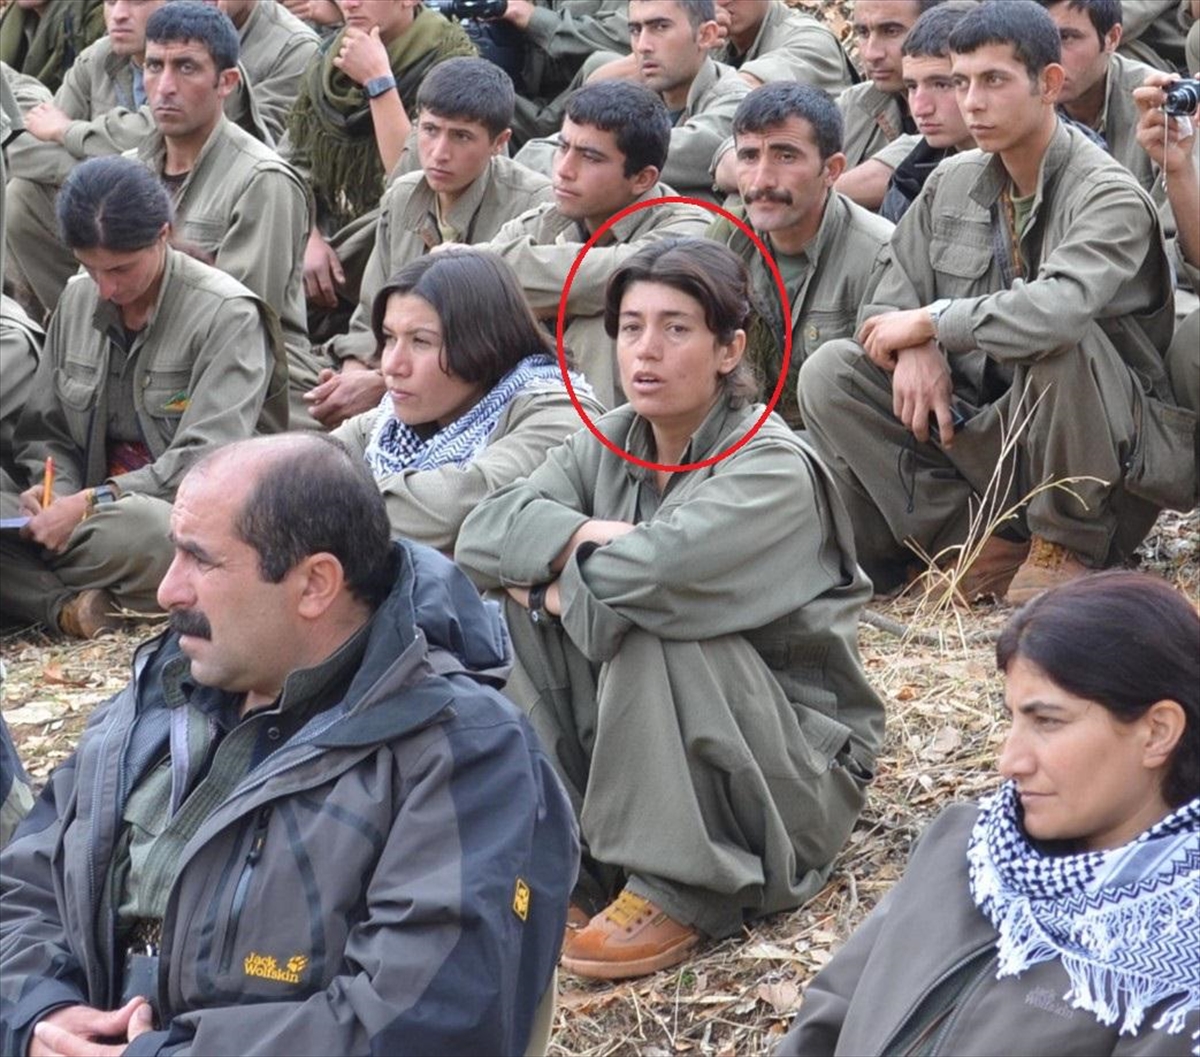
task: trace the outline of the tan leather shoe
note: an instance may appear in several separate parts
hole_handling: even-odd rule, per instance
[[[1032,540],[1029,555],[1012,580],[1006,595],[1006,601],[1012,605],[1021,605],[1050,589],[1090,574],[1095,571],[1082,563],[1068,548],[1035,535]]]
[[[570,933],[565,943],[561,963],[564,969],[580,976],[601,979],[620,979],[645,975],[679,964],[702,939],[699,931],[674,920],[652,902],[624,889],[614,902],[592,919],[585,928]]]
[[[975,560],[959,580],[958,591],[968,603],[987,597],[1003,598],[1010,583],[1030,553],[1031,545],[1029,541],[1013,542],[994,535],[984,543]]]
[[[58,617],[59,630],[65,635],[82,639],[92,639],[105,630],[121,628],[126,622],[118,613],[115,600],[109,592],[101,589],[87,589],[70,598],[61,608]]]

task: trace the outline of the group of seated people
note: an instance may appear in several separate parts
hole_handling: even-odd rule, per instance
[[[0,513],[0,620],[83,638],[164,612],[170,627],[138,649],[129,687],[96,710],[75,753],[18,825],[19,766],[4,733],[0,857],[0,1051],[18,1053],[538,1052],[548,1040],[557,968],[615,980],[669,968],[762,915],[801,906],[823,887],[862,810],[883,741],[885,707],[858,657],[857,622],[872,596],[903,588],[921,562],[950,570],[957,595],[1022,603],[997,645],[1012,722],[996,797],[936,822],[903,881],[819,977],[780,1052],[1174,1052],[1200,1025],[1196,611],[1170,587],[1121,571],[1164,508],[1190,510],[1197,497],[1200,314],[1200,166],[1178,75],[1124,58],[1119,0],[855,0],[862,82],[824,25],[778,0],[508,0],[498,20],[460,24],[417,0],[15,0],[0,18],[0,75],[4,266]],[[1194,71],[1200,12],[1171,0],[1153,26],[1189,15]]]

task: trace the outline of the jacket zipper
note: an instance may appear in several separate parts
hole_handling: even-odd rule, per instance
[[[934,992],[943,982],[947,980],[987,949],[988,944],[977,948],[960,959],[940,975],[928,986],[921,993],[905,1012],[898,1025],[878,1052],[884,1054],[893,1052],[897,1038],[904,1032],[913,1016],[928,996]]]
[[[254,869],[261,856],[267,833],[267,828],[272,808],[272,804],[265,804],[257,813],[250,848],[247,854],[235,889],[227,932],[224,941],[219,967],[219,974],[226,974],[231,967],[234,943]]]
[[[935,1034],[930,1053],[936,1055],[942,1052],[941,1047],[946,1042],[951,1030],[959,1019],[969,999],[979,988],[981,984],[990,974],[990,970],[998,961],[998,955],[994,954],[982,963],[974,978],[962,992]]]

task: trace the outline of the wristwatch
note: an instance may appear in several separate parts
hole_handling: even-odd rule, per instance
[[[541,583],[530,588],[528,598],[528,609],[530,622],[536,626],[551,625],[557,622],[557,618],[545,606],[546,595],[551,583]]]
[[[394,75],[388,74],[369,79],[363,87],[364,93],[368,100],[374,99],[397,87]]]
[[[99,507],[115,503],[119,497],[118,489],[112,484],[103,484],[87,490],[86,497],[87,504],[84,518],[92,516]]]
[[[930,304],[926,309],[930,316],[936,337],[937,328],[940,317],[953,301],[948,298],[941,298]]]

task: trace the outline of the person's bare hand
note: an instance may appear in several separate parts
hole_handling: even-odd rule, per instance
[[[278,0],[295,16],[318,25],[340,25],[343,20],[340,10],[334,0]]]
[[[333,308],[338,305],[338,290],[346,283],[345,274],[337,254],[320,233],[314,229],[310,234],[304,253],[304,288],[308,301],[320,307]]]
[[[35,1025],[28,1057],[87,1057],[91,1055],[118,1055],[123,1053],[128,1043],[145,1032],[153,1029],[152,1011],[145,998],[137,996],[119,1010],[107,1012],[83,1005],[68,1006],[53,1011]]]
[[[728,41],[731,22],[731,17],[727,9],[719,4],[716,4],[716,20],[719,30],[719,35],[713,50],[721,48]]]
[[[859,330],[858,340],[864,347],[871,361],[886,371],[892,371],[896,364],[896,355],[899,350],[924,344],[937,336],[929,312],[923,308],[910,310],[890,312],[867,319]]]
[[[636,56],[628,55],[605,63],[593,71],[587,78],[587,83],[591,83],[606,80],[627,80],[639,83],[643,81],[638,65]]]
[[[1200,113],[1194,113],[1188,121],[1165,114],[1161,109],[1165,99],[1165,87],[1179,78],[1175,75],[1156,70],[1147,76],[1142,86],[1134,90],[1133,97],[1140,113],[1136,133],[1137,141],[1153,163],[1170,177],[1194,167],[1193,150],[1196,132],[1196,123],[1200,118]]]
[[[23,119],[26,130],[36,138],[44,142],[53,142],[61,144],[67,130],[72,123],[72,119],[63,111],[51,102],[43,102],[33,107],[25,114]]]
[[[534,5],[530,0],[508,0],[506,9],[501,19],[510,23],[522,31],[527,29],[533,15]]]
[[[332,429],[351,417],[377,407],[387,389],[380,373],[355,359],[347,359],[339,372],[326,368],[320,372],[317,385],[302,396],[307,403],[309,414],[327,429]]]
[[[390,76],[392,72],[386,48],[381,39],[379,26],[374,26],[367,32],[355,26],[348,26],[343,33],[341,45],[338,54],[333,61],[333,65],[358,84],[363,85],[374,78]]]
[[[21,536],[38,544],[53,553],[61,553],[65,550],[74,531],[87,514],[87,495],[83,490],[64,497],[56,497],[49,507],[42,508],[40,500],[41,485],[28,489],[19,498],[22,509],[30,515],[31,519],[21,530]]]
[[[919,442],[927,442],[930,435],[930,418],[932,414],[937,423],[940,445],[944,448],[951,448],[954,437],[954,427],[950,404],[953,394],[952,381],[946,358],[932,341],[921,345],[907,348],[898,351],[892,378],[893,398],[893,412]]]

